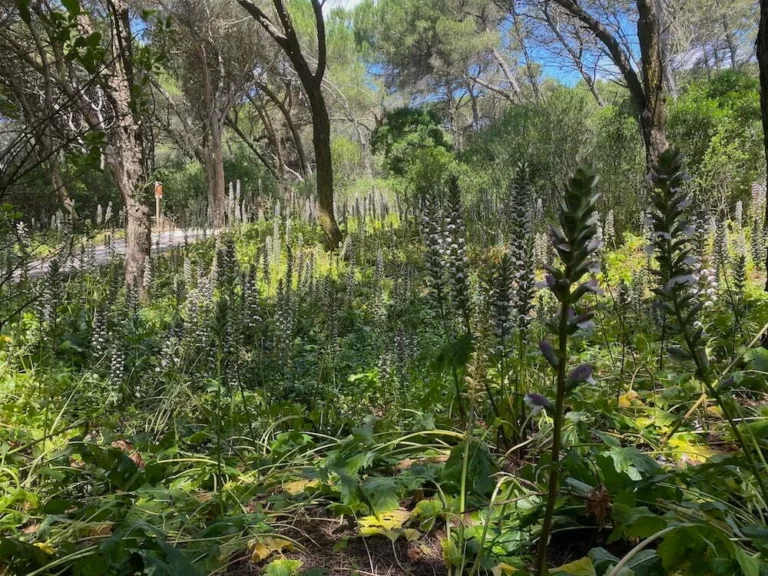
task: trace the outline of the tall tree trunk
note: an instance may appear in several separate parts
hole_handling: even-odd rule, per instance
[[[73,220],[77,220],[77,215],[74,204],[74,200],[70,196],[68,192],[67,187],[56,159],[54,157],[48,164],[48,169],[52,185],[59,200],[63,205]]]
[[[126,284],[143,292],[141,281],[151,248],[151,225],[149,203],[149,176],[146,170],[147,164],[144,152],[140,122],[135,115],[138,107],[134,83],[134,65],[129,11],[125,0],[107,0],[112,28],[112,51],[115,61],[105,80],[105,96],[110,101],[116,117],[112,130],[113,134],[105,150],[105,157],[123,199],[126,213],[126,233],[125,278]]]
[[[122,152],[117,158],[107,161],[116,184],[123,200],[126,216],[126,232],[125,277],[126,284],[142,291],[142,278],[151,248],[151,216],[148,204],[149,187],[145,181],[143,168],[135,155]]]
[[[309,94],[312,119],[313,133],[313,145],[315,154],[319,217],[320,224],[324,232],[326,245],[331,249],[335,249],[339,247],[343,238],[335,218],[334,208],[333,169],[330,140],[331,132],[330,120],[326,105],[319,85],[315,94]]]
[[[211,122],[209,126],[209,138],[208,145],[205,150],[205,166],[208,194],[208,202],[211,209],[212,224],[213,228],[223,228],[225,224],[226,184],[224,170],[224,160],[222,136],[222,131],[217,122]]]
[[[649,169],[655,164],[659,156],[668,146],[665,133],[666,119],[666,109],[665,105],[663,63],[661,44],[661,32],[659,18],[652,0],[637,0],[638,14],[638,38],[640,47],[643,78],[644,102],[641,111],[641,123],[646,150],[647,161]]]
[[[202,72],[203,92],[207,121],[208,144],[205,151],[208,192],[208,200],[213,228],[223,228],[225,224],[226,187],[223,164],[222,124],[226,115],[220,112],[208,68],[208,62],[205,48],[200,44],[197,48],[197,54]]]
[[[326,0],[311,0],[317,35],[317,63],[313,71],[303,53],[301,43],[286,4],[285,0],[271,0],[280,27],[265,13],[261,7],[250,0],[237,0],[256,20],[260,25],[274,40],[291,62],[309,101],[313,123],[313,141],[317,171],[317,182],[319,205],[319,220],[323,230],[327,247],[331,250],[338,248],[343,237],[334,215],[333,165],[330,144],[330,120],[322,89],[322,83],[327,64],[327,49],[323,6]]]
[[[758,63],[760,82],[760,100],[762,115],[763,139],[765,151],[766,169],[766,176],[768,180],[768,0],[760,0],[760,16],[756,50]],[[766,225],[768,225],[768,203],[766,203]],[[768,291],[768,276],[767,274],[765,287],[765,291]],[[768,252],[766,252],[766,264],[768,267]]]

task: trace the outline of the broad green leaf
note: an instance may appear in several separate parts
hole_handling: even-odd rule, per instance
[[[550,571],[551,576],[598,576],[592,561],[588,556],[561,566]]]
[[[278,559],[271,562],[266,568],[265,572],[267,576],[291,576],[297,573],[300,569],[303,563],[301,560]]]

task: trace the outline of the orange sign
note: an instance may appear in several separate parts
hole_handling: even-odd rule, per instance
[[[155,193],[155,197],[160,198],[164,197],[163,196],[163,186],[161,182],[157,181],[156,180],[154,189]]]

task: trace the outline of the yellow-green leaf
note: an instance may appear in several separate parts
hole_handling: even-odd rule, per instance
[[[550,571],[550,574],[554,576],[596,576],[596,571],[591,559],[586,557],[580,559],[561,566]]]

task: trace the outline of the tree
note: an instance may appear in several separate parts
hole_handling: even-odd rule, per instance
[[[141,289],[141,279],[151,246],[150,212],[147,200],[149,196],[151,155],[146,137],[149,122],[144,122],[148,107],[143,90],[147,79],[146,69],[153,67],[150,48],[137,47],[131,29],[132,18],[126,0],[105,0],[103,4],[93,4],[87,11],[75,0],[64,3],[64,8],[46,3],[19,2],[17,6],[18,25],[3,29],[0,38],[3,50],[11,52],[24,65],[25,74],[36,76],[56,89],[64,99],[76,106],[77,116],[70,119],[72,123],[83,123],[89,128],[92,142],[99,143],[104,162],[111,174],[123,200],[126,217],[125,279],[127,284]],[[37,45],[45,45],[44,56],[37,57],[27,48],[29,38]]]
[[[768,0],[760,0],[760,16],[757,41],[757,53],[760,81],[760,100],[762,115],[763,136],[766,162],[766,176],[768,179]],[[768,291],[768,277],[766,277],[765,291]],[[766,222],[768,222],[768,202],[766,208]],[[766,254],[766,265],[768,270],[768,251]]]
[[[493,3],[482,0],[461,1],[457,0],[381,0],[375,4],[370,0],[359,5],[355,11],[355,30],[359,43],[368,51],[370,60],[382,69],[388,88],[399,88],[420,98],[433,99],[438,94],[446,109],[445,116],[450,123],[455,145],[460,148],[463,131],[461,109],[470,105],[471,115],[470,127],[475,131],[481,124],[480,97],[500,97],[510,103],[523,101],[524,95],[501,41],[502,29],[515,28],[513,43],[519,47],[524,35],[522,28],[503,21],[503,16]],[[527,58],[525,69],[532,91],[536,90],[534,67]]]
[[[661,32],[658,14],[653,0],[636,0],[637,37],[640,50],[640,71],[635,69],[631,51],[621,39],[610,31],[608,27],[594,16],[580,3],[575,0],[544,0],[556,3],[574,17],[602,43],[615,66],[623,78],[637,109],[646,152],[646,160],[649,171],[667,145],[665,133],[666,112],[665,107],[663,63],[661,47]]]
[[[199,161],[205,168],[208,193],[208,203],[213,226],[220,229],[224,224],[226,196],[223,141],[225,123],[230,110],[243,96],[253,76],[253,69],[259,55],[260,43],[248,41],[255,32],[249,22],[230,17],[234,3],[230,0],[159,0],[165,15],[169,16],[174,27],[172,35],[173,42],[167,42],[166,68],[181,89],[184,102],[177,104],[158,82],[154,83],[155,88],[162,93],[176,113],[179,128],[169,122],[165,127],[186,153]]]
[[[3,58],[0,54],[0,87],[5,88],[6,106],[11,105],[15,110],[17,118],[30,132],[29,146],[33,149],[37,163],[44,168],[50,178],[54,193],[60,204],[64,206],[72,219],[76,219],[77,215],[60,168],[59,158],[62,151],[68,147],[69,139],[76,140],[82,136],[67,128],[62,115],[55,113],[66,104],[55,100],[53,87],[49,81],[45,81],[46,76],[31,76],[24,74],[23,66],[16,58]],[[46,53],[41,43],[35,47],[43,67],[49,66]]]
[[[573,18],[568,18],[561,9],[548,3],[544,3],[539,7],[540,17],[545,25],[539,35],[541,41],[554,55],[561,62],[566,60],[579,73],[599,106],[603,108],[605,104],[597,85],[597,70],[600,60],[601,52],[588,45],[579,25]],[[551,39],[548,34],[552,35]]]
[[[302,49],[298,34],[284,0],[272,0],[274,10],[272,15],[249,0],[236,0],[251,15],[283,51],[291,63],[306,94],[312,118],[313,138],[316,165],[319,220],[324,232],[326,245],[330,249],[335,249],[341,244],[342,236],[334,215],[334,198],[333,167],[330,142],[331,136],[330,118],[322,87],[327,61],[325,26],[323,11],[324,0],[311,0],[314,15],[317,38],[317,61],[313,70]]]
[[[374,152],[383,152],[385,167],[396,176],[405,176],[410,163],[418,154],[420,150],[439,147],[448,150],[452,149],[446,140],[438,116],[434,110],[423,107],[421,108],[401,108],[392,111],[387,114],[383,123],[374,130],[371,141]]]

